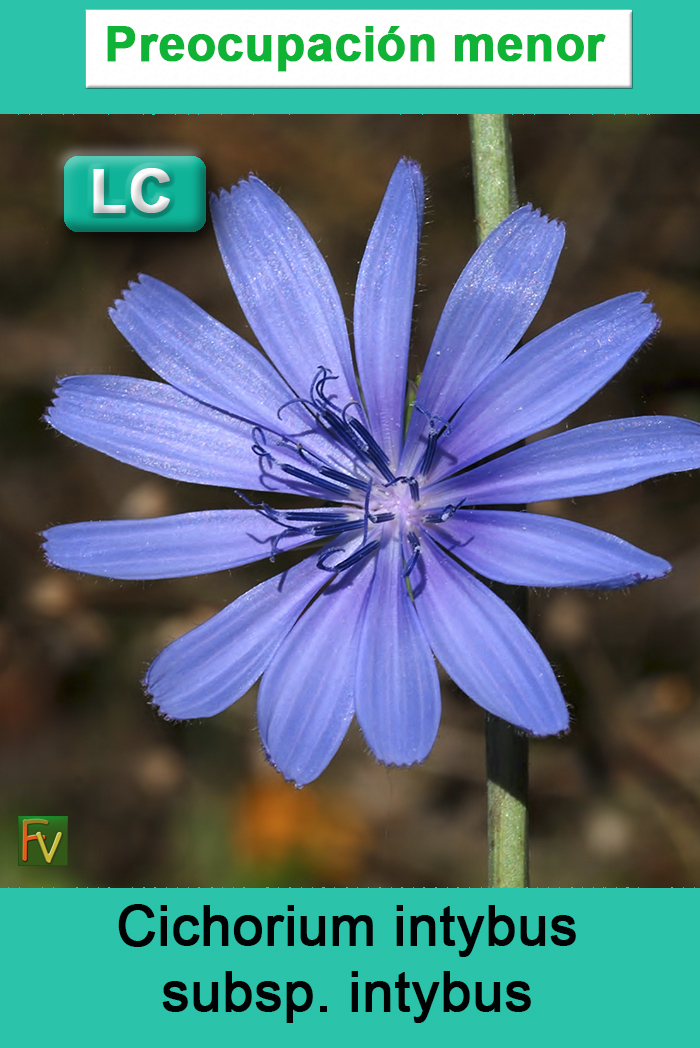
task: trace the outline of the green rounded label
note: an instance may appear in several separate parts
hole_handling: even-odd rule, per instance
[[[79,232],[192,232],[202,228],[206,218],[206,171],[204,163],[197,156],[73,156],[64,166],[64,222],[71,230]]]

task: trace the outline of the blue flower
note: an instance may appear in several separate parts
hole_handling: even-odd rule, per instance
[[[435,657],[459,687],[484,708],[537,736],[563,731],[568,711],[551,667],[522,622],[477,576],[522,586],[620,587],[666,574],[670,564],[613,536],[560,518],[485,507],[608,492],[663,473],[700,467],[700,425],[679,418],[641,417],[588,425],[506,450],[568,416],[616,373],[658,326],[643,293],[627,294],[584,310],[512,353],[537,312],[552,279],[564,237],[564,228],[527,206],[515,211],[484,241],[462,273],[444,309],[405,431],[407,361],[423,203],[422,177],[416,164],[401,160],[392,176],[360,266],[354,309],[355,369],[340,301],[324,260],[299,219],[265,184],[253,178],[212,199],[211,211],[221,253],[237,297],[268,359],[178,292],[149,276],[132,285],[110,313],[116,326],[164,383],[106,375],[63,379],[47,418],[59,432],[132,465],[180,480],[264,493],[239,510],[200,512],[150,520],[77,523],[51,528],[45,533],[48,561],[60,567],[121,579],[167,578],[228,569],[315,542],[312,555],[251,590],[158,655],[144,682],[154,704],[169,718],[209,717],[233,703],[261,677],[257,712],[265,751],[286,777],[302,784],[314,779],[331,761],[354,715],[378,760],[401,765],[425,759],[437,734],[441,706]],[[278,509],[266,500],[277,491],[310,497],[305,509]]]

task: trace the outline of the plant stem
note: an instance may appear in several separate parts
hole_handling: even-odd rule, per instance
[[[477,224],[480,242],[517,207],[511,150],[510,136],[507,117],[500,114],[472,114],[470,118],[472,161]]]
[[[528,769],[528,739],[502,719],[486,713],[486,751],[489,866],[489,887],[528,887],[528,824],[527,801]],[[517,206],[507,117],[499,114],[475,114],[470,117],[472,159],[477,225],[480,242]],[[511,591],[506,603],[525,621],[527,615],[527,589],[519,588]]]

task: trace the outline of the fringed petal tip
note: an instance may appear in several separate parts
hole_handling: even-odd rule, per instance
[[[141,682],[141,685],[145,693],[147,705],[161,720],[169,724],[180,724],[201,722],[201,718],[175,715],[169,713],[160,705],[158,700],[149,688],[148,672]]]
[[[515,224],[524,224],[530,222],[543,226],[551,226],[553,230],[560,231],[563,238],[566,228],[565,223],[561,220],[550,216],[540,208],[529,202],[517,208],[503,221]]]
[[[533,248],[538,238],[544,236],[553,249],[555,266],[564,244],[566,233],[566,224],[561,220],[550,216],[540,208],[529,202],[516,209],[485,238],[483,243],[487,243],[492,237],[494,241],[505,240],[510,238],[533,237]]]
[[[580,582],[576,584],[576,588],[601,590],[605,591],[631,588],[645,582],[663,579],[673,570],[672,565],[661,558],[653,558],[659,562],[658,570],[646,572],[636,572],[619,577],[589,582]]]
[[[56,425],[55,414],[55,409],[58,407],[59,401],[63,395],[68,384],[78,381],[85,376],[64,376],[57,378],[55,388],[54,386],[50,403],[42,417],[42,420],[54,429],[60,432],[60,428]]]
[[[258,190],[279,200],[279,195],[273,190],[265,182],[251,171],[247,176],[240,179],[228,188],[220,186],[218,190],[212,190],[209,194],[209,200],[210,208],[231,203],[235,196],[248,190]]]
[[[388,737],[371,743],[367,742],[368,751],[372,754],[378,764],[387,767],[409,767],[422,764],[429,756],[435,741],[435,733],[427,743],[411,752],[407,750],[404,739],[396,741]]]
[[[566,714],[561,720],[561,726],[557,728],[553,726],[551,730],[537,730],[508,720],[506,721],[517,736],[530,740],[545,738],[560,738],[568,734],[571,730],[571,711],[568,703],[565,703]]]
[[[177,723],[182,722],[183,719],[172,717],[159,706],[157,701],[149,692],[147,684],[147,678],[144,678],[141,683],[146,695],[147,705],[164,721],[168,723]]]
[[[245,178],[241,178],[237,183],[233,184],[227,188],[221,186],[216,190],[209,191],[209,199],[210,207],[224,201],[224,200],[232,195],[238,188],[240,186],[248,180]],[[252,174],[248,176],[252,178]]]
[[[641,346],[647,345],[650,341],[658,332],[662,325],[661,317],[655,311],[656,308],[654,303],[648,298],[649,292],[643,292],[644,296],[643,305],[647,307],[649,311],[650,317],[653,323],[653,328]]]
[[[405,759],[399,759],[383,758],[377,754],[369,747],[377,763],[382,766],[388,768],[405,768],[423,764],[429,755],[430,750],[421,756],[417,756],[413,759],[409,758]]]
[[[109,316],[112,321],[126,306],[134,304],[136,300],[154,288],[167,287],[163,282],[144,273],[138,273],[135,279],[129,281],[126,288],[122,289],[121,293],[107,310]]]
[[[570,717],[567,715],[566,721],[558,727],[554,727],[550,730],[534,730],[516,725],[511,725],[527,737],[534,739],[540,738],[555,737],[559,738],[569,733],[571,729]]]
[[[561,690],[561,685],[556,674],[551,670],[552,679],[556,681],[556,686],[559,691],[559,701],[545,708],[524,711],[526,715],[520,720],[516,720],[512,715],[506,716],[500,716],[518,733],[533,739],[553,737],[560,737],[571,730],[571,709]]]
[[[412,190],[414,194],[418,208],[422,209],[424,202],[424,181],[421,167],[419,163],[411,158],[403,156],[396,166],[394,174],[403,168],[409,178]]]
[[[260,206],[265,210],[269,209],[291,219],[306,232],[305,228],[295,212],[291,210],[284,199],[263,180],[251,172],[247,177],[242,178],[227,189],[223,187],[209,193],[209,207],[215,230],[218,237],[217,224],[220,231],[238,217],[238,209]]]
[[[41,541],[41,552],[42,552],[46,562],[52,568],[60,569],[62,566],[52,559],[50,549],[50,535],[54,528],[49,528],[44,531],[39,533],[39,537]]]
[[[157,690],[153,685],[151,678],[152,664],[146,672],[140,683],[145,693],[147,704],[162,720],[168,723],[182,723],[195,720],[197,718],[185,715],[179,716],[168,712],[164,707],[165,697],[157,694]]]
[[[630,292],[615,297],[609,300],[609,304],[617,303],[621,304],[634,302],[641,316],[643,312],[650,320],[650,327],[643,340],[640,344],[640,347],[647,344],[652,337],[657,333],[662,323],[660,316],[656,312],[656,307],[654,302],[650,298],[651,293],[648,289],[635,292]],[[606,303],[601,303],[602,307]]]
[[[295,790],[300,790],[307,785],[317,777],[315,774],[308,777],[299,776],[295,778],[293,773],[288,774],[274,759],[271,753],[266,746],[262,736],[260,736],[260,741],[263,754],[271,767],[283,777],[284,781],[291,784]]]

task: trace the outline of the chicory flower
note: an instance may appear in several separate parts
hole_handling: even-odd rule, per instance
[[[426,758],[439,728],[440,697],[435,657],[461,689],[485,709],[536,736],[561,732],[569,719],[553,670],[523,623],[477,576],[523,586],[621,587],[666,574],[670,564],[611,535],[559,518],[489,507],[611,491],[661,474],[700,466],[700,425],[679,418],[643,417],[586,425],[522,446],[523,438],[559,423],[608,381],[655,331],[658,322],[643,293],[624,294],[566,319],[513,353],[547,293],[564,239],[564,228],[527,206],[515,211],[479,247],[457,282],[444,309],[406,427],[407,363],[423,202],[422,178],[417,164],[403,160],[393,174],[360,265],[354,308],[354,361],[338,294],[323,258],[299,219],[267,185],[253,177],[210,201],[214,227],[231,284],[267,358],[175,290],[144,275],[110,311],[115,325],[163,382],[108,376],[81,376],[62,380],[47,421],[69,437],[138,467],[175,479],[245,490],[245,508],[151,519],[66,524],[46,531],[46,555],[53,565],[123,580],[177,577],[232,568],[314,542],[312,555],[257,586],[161,652],[144,681],[153,702],[169,719],[212,716],[237,700],[261,677],[257,713],[265,751],[286,777],[301,785],[317,777],[336,752],[354,714],[376,758],[399,766]],[[277,492],[309,497],[302,509],[274,508]]]

